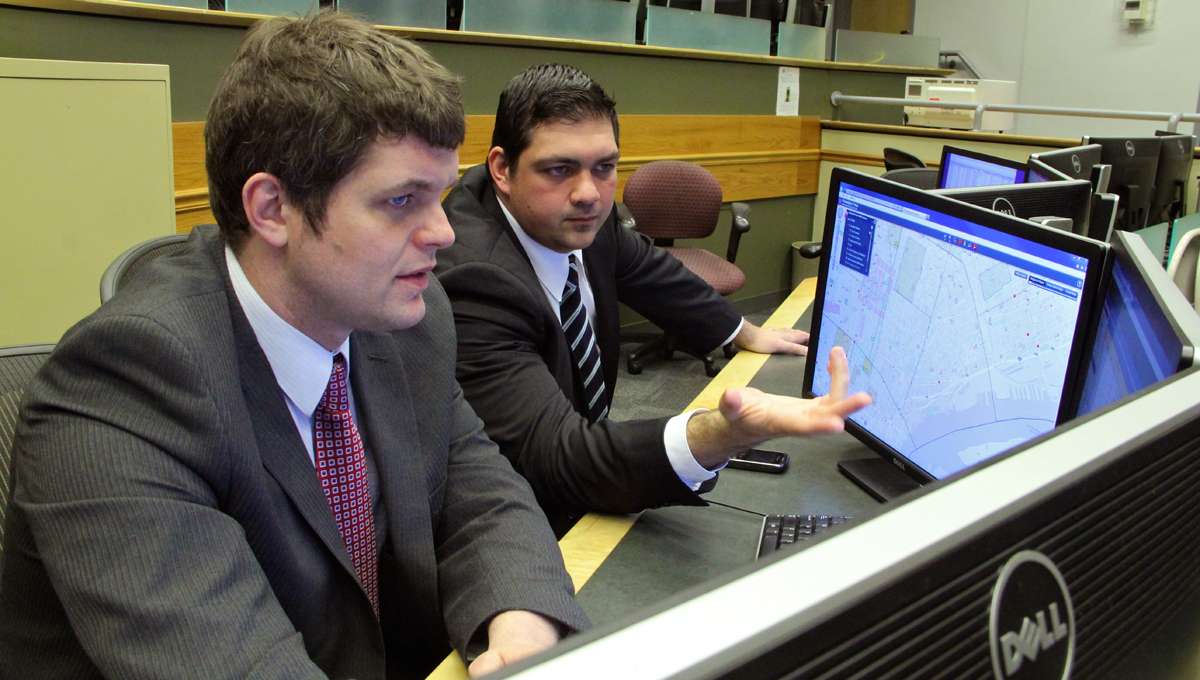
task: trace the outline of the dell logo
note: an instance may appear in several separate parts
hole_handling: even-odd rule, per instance
[[[1005,632],[1000,639],[1005,673],[1008,678],[1020,670],[1021,666],[1025,660],[1032,662],[1036,661],[1040,651],[1049,650],[1054,644],[1067,637],[1068,627],[1062,620],[1057,603],[1051,602],[1045,610],[1036,611],[1035,619],[1026,616],[1019,631]],[[1047,610],[1049,618],[1047,622]]]
[[[1124,147],[1126,152],[1129,157],[1135,157],[1135,148],[1134,144],[1132,140],[1126,140],[1124,143]]]
[[[1078,176],[1082,171],[1082,162],[1080,158],[1077,154],[1072,154],[1070,159],[1074,173]]]
[[[995,198],[991,208],[993,211],[1015,216],[1016,216],[1016,211],[1014,205],[1006,198],[1001,196]]]
[[[1043,552],[1024,550],[1013,555],[1000,570],[992,596],[989,621],[989,637],[993,670],[996,680],[1066,680],[1070,675],[1075,639],[1075,624],[1072,604],[1065,580],[1053,562]]]

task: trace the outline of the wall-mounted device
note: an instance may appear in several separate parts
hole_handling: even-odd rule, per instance
[[[1017,95],[1017,85],[1016,81],[944,78],[908,77],[906,81],[905,98],[976,104],[1015,104]],[[915,126],[936,127],[956,129],[973,129],[975,111],[970,109],[947,109],[907,105],[904,109],[906,124]],[[1014,118],[1013,113],[993,112],[989,111],[984,113],[981,130],[1004,132],[1013,130]]]

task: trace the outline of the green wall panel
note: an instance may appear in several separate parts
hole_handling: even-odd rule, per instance
[[[464,77],[464,105],[468,114],[494,114],[498,93],[510,78],[532,64],[554,61],[572,64],[591,74],[613,95],[622,114],[774,114],[777,65],[624,54],[613,54],[562,49],[484,45],[454,42],[420,41],[441,62]],[[0,6],[0,56],[68,60],[161,63],[171,66],[172,116],[175,121],[202,121],[218,77],[231,58],[246,29],[77,14]],[[748,271],[748,284],[734,299],[748,299],[788,288],[791,241],[808,237],[813,197],[792,197],[752,202],[754,231],[746,237],[739,261]],[[896,95],[903,91],[904,75],[813,69],[800,69],[799,113],[830,118],[834,117],[828,94],[837,88],[849,94]],[[886,109],[846,106],[840,113],[840,119],[868,122],[899,122],[899,112]],[[723,215],[720,235],[703,241],[704,246],[723,256],[726,245],[728,212]]]

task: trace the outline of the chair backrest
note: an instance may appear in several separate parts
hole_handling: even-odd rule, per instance
[[[914,155],[896,148],[890,147],[883,148],[885,170],[891,170],[909,168],[925,168],[926,166],[922,160]]]
[[[881,177],[905,185],[921,189],[937,189],[938,170],[934,168],[900,168],[902,169],[889,170],[882,174]]]
[[[1200,276],[1198,276],[1198,261],[1200,261],[1200,229],[1194,229],[1183,236],[1175,248],[1168,269],[1168,274],[1183,293],[1187,300],[1192,303],[1195,308],[1200,312]]]
[[[53,345],[26,345],[13,347],[0,348],[0,555],[3,551],[4,541],[4,520],[10,499],[12,477],[11,472],[12,446],[24,389],[54,347]]]
[[[720,184],[710,172],[697,164],[682,161],[666,160],[651,162],[637,169],[626,182],[622,200],[635,219],[637,231],[653,238],[702,238],[712,234],[717,224],[723,199]]]
[[[151,239],[133,246],[117,257],[104,272],[100,284],[100,295],[102,304],[112,298],[118,290],[139,277],[154,260],[182,249],[188,237],[176,234]]]

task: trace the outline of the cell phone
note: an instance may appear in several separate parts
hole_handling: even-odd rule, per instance
[[[731,457],[727,466],[731,468],[750,470],[778,474],[783,472],[787,469],[789,462],[789,457],[786,453],[756,449],[750,449]]]

